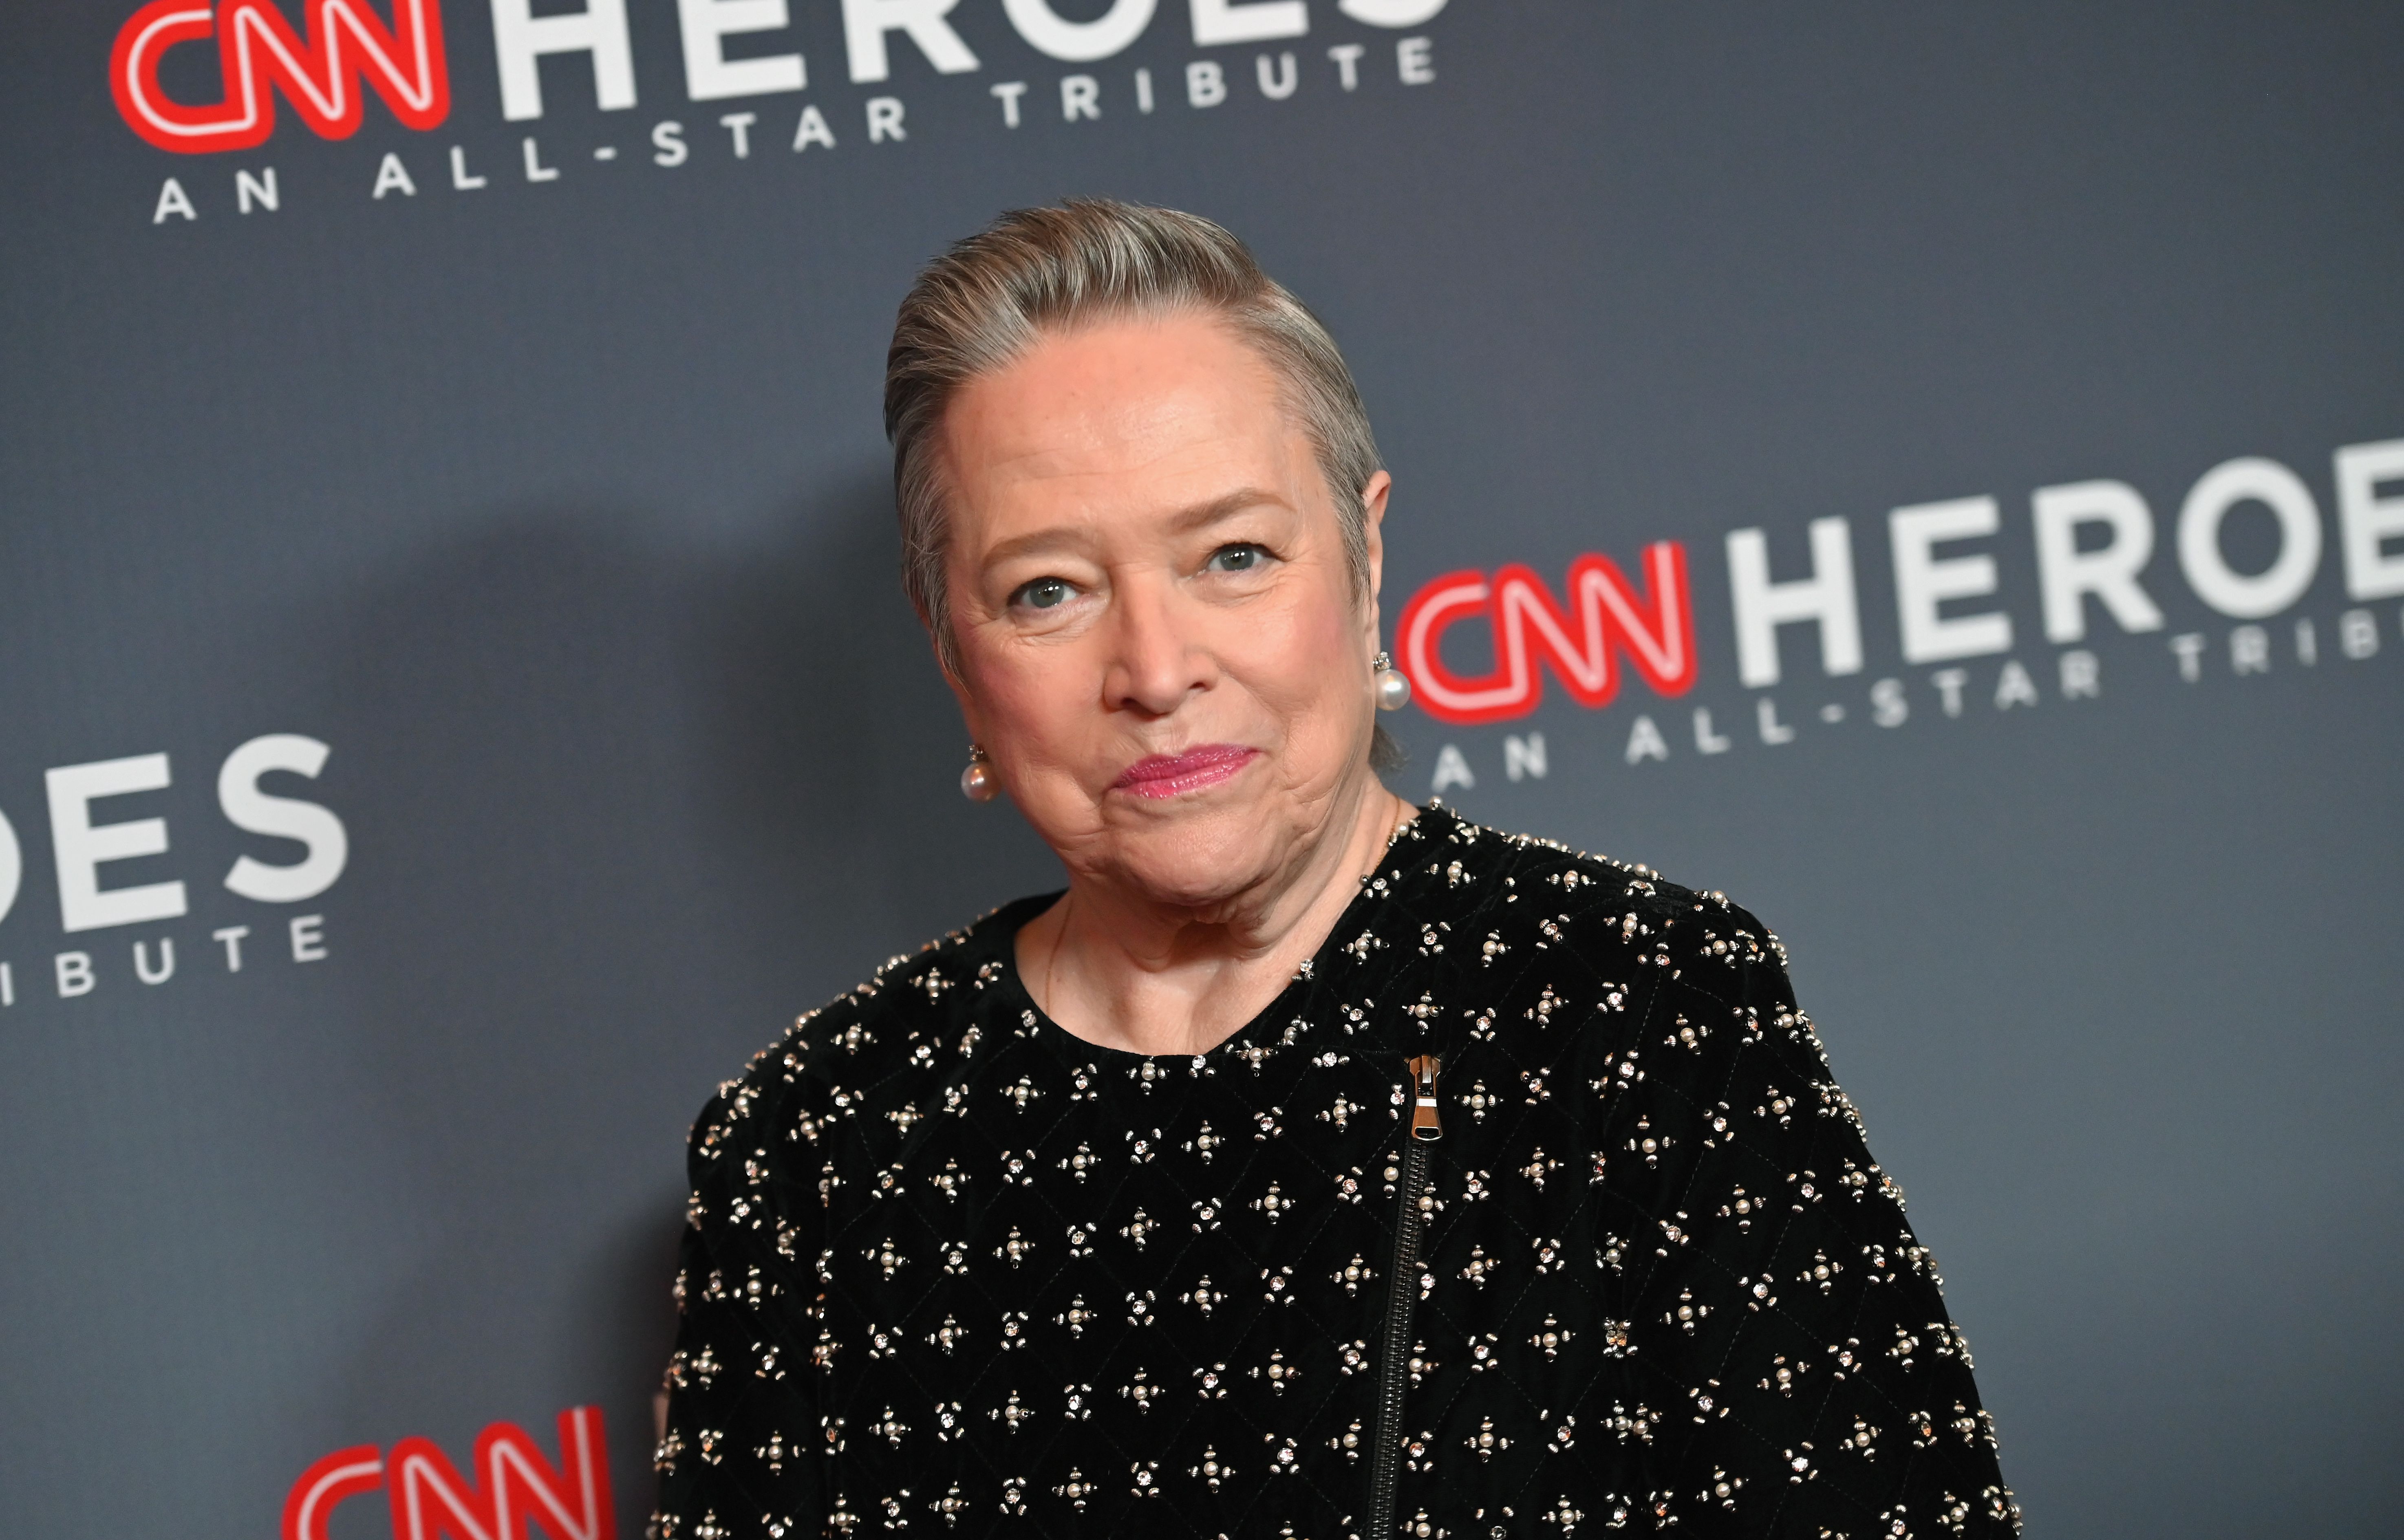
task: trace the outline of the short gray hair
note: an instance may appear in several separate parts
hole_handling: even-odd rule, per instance
[[[1266,276],[1243,243],[1216,223],[1187,213],[1107,200],[1074,200],[1060,206],[1012,211],[927,265],[901,306],[888,355],[884,420],[893,449],[904,586],[947,669],[957,669],[957,645],[949,621],[945,563],[948,526],[939,440],[943,412],[963,385],[1010,365],[1043,336],[1110,319],[1193,312],[1219,318],[1262,354],[1279,380],[1286,406],[1310,440],[1339,520],[1346,559],[1361,598],[1368,594],[1367,534],[1363,493],[1382,466],[1364,408],[1342,354],[1323,325],[1291,293]]]

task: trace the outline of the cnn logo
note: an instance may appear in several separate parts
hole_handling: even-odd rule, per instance
[[[538,1527],[552,1540],[615,1540],[601,1409],[589,1405],[563,1412],[557,1419],[560,1456],[554,1465],[524,1430],[508,1422],[492,1422],[479,1436],[465,1475],[432,1441],[415,1436],[400,1439],[387,1453],[370,1444],[336,1450],[313,1464],[291,1487],[283,1510],[282,1540],[326,1540],[333,1509],[345,1501],[382,1491],[387,1498],[395,1540],[530,1540],[529,1526]]]

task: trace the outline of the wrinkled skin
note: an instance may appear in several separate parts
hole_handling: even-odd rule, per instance
[[[1369,766],[1385,473],[1364,488],[1369,584],[1363,593],[1347,569],[1336,511],[1307,436],[1283,405],[1271,367],[1232,331],[1206,315],[1180,314],[1099,324],[1046,338],[1008,367],[965,386],[947,409],[941,444],[951,514],[947,573],[957,661],[952,679],[972,738],[985,748],[1002,788],[1068,867],[1069,894],[1020,934],[1017,955],[1040,1003],[1065,1029],[1100,1045],[1144,1052],[1201,1052],[1240,1029],[1318,947],[1408,808],[1380,784]]]

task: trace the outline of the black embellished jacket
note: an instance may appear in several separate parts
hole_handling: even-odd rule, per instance
[[[1632,867],[1470,825],[1439,804],[1404,828],[1320,951],[1262,1016],[1207,1055],[1148,1058],[1090,1046],[1042,1017],[1013,968],[1013,936],[1046,900],[1024,900],[906,959],[799,1023],[706,1107],[691,1142],[692,1194],[655,1533],[663,1540],[988,1533],[1565,1540],[1605,1533],[1880,1537],[2014,1533],[2019,1520],[1939,1280],[1788,986],[1780,942],[1745,910]]]

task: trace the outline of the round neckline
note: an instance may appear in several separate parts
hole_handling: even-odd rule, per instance
[[[1387,839],[1383,854],[1372,870],[1358,880],[1358,890],[1339,913],[1317,950],[1264,1007],[1232,1034],[1201,1053],[1146,1054],[1094,1043],[1066,1029],[1033,1000],[1015,958],[1017,932],[1065,895],[1066,890],[1024,899],[995,912],[987,923],[999,923],[991,942],[1008,993],[1003,1000],[1034,1023],[1035,1038],[1068,1057],[1083,1052],[1096,1064],[1116,1061],[1129,1064],[1208,1065],[1224,1050],[1257,1046],[1247,1041],[1280,1015],[1290,998],[1314,985],[1331,950],[1363,909],[1392,901],[1391,881],[1379,885],[1388,860],[1406,835],[1420,829],[1424,819],[1438,812],[1457,823],[1460,815],[1433,798],[1395,826]],[[1013,917],[1009,911],[1023,907],[1026,912]]]

